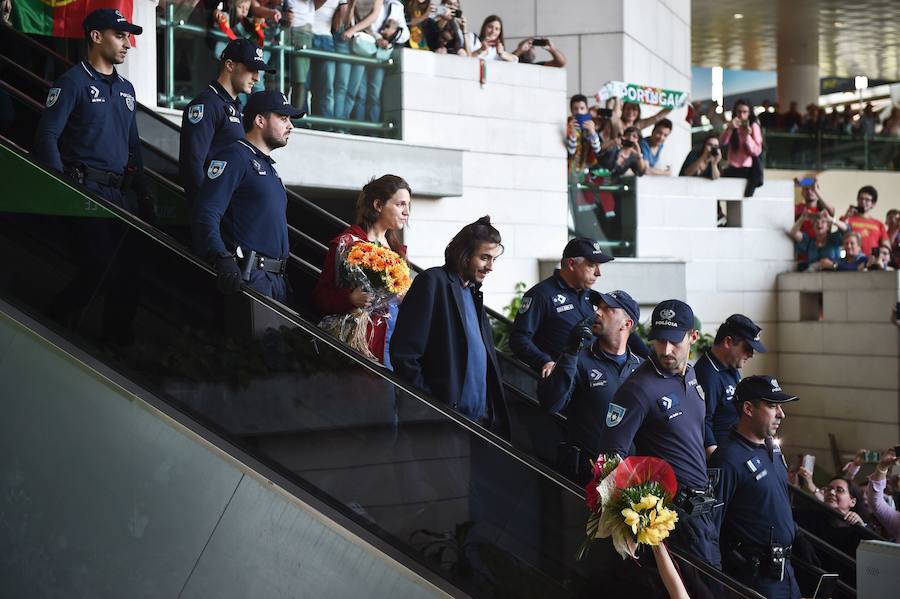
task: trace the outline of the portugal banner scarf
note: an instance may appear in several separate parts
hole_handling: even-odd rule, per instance
[[[84,36],[82,25],[83,20],[86,15],[99,8],[117,8],[130,23],[132,19],[133,0],[15,0],[13,20],[19,30],[26,33],[58,37],[70,37],[79,38]]]

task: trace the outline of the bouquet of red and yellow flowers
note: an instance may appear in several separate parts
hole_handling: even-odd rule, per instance
[[[342,240],[336,251],[338,284],[342,287],[353,289],[362,287],[370,294],[371,304],[366,308],[359,308],[347,314],[338,314],[325,317],[318,325],[370,359],[377,360],[369,348],[371,326],[375,320],[389,318],[389,304],[405,294],[411,284],[410,268],[404,258],[389,248],[375,242],[364,241],[354,237],[348,237],[346,242]]]
[[[678,520],[677,514],[669,506],[677,489],[677,483],[671,466],[662,459],[644,456],[627,457],[623,460],[617,456],[600,455],[594,464],[592,481],[586,486],[587,506],[591,513],[586,526],[587,536],[579,552],[579,559],[586,551],[592,540],[611,537],[615,548],[623,558],[629,556],[636,559],[635,552],[639,545],[657,546],[670,534]]]

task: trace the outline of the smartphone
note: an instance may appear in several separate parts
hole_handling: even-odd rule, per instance
[[[805,177],[801,179],[800,178],[799,183],[801,187],[811,187],[815,185],[816,179],[811,177]]]
[[[625,148],[631,148],[635,147],[635,143],[628,139],[626,139],[622,141],[622,147]]]
[[[871,255],[877,259],[880,255],[880,246],[875,246],[877,247],[873,247],[871,251]]]
[[[808,471],[811,475],[814,473],[815,459],[814,455],[807,454],[803,456],[802,463],[802,467]]]
[[[534,46],[538,46],[542,47],[550,45],[549,44],[549,40],[546,38],[536,38],[532,40],[532,45]]]
[[[821,575],[812,599],[832,599],[839,575],[834,573],[826,573]]]
[[[600,117],[611,118],[612,114],[612,109],[608,108],[599,108],[598,110],[598,114]]]
[[[579,127],[583,127],[586,122],[591,121],[593,117],[589,112],[585,114],[578,114],[574,116],[575,120]]]
[[[741,125],[745,127],[748,126],[749,126],[749,120],[742,120],[741,123]]]
[[[880,452],[876,451],[867,451],[865,457],[865,461],[869,463],[876,463],[880,461],[881,457]]]

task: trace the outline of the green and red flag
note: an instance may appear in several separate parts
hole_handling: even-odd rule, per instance
[[[84,37],[82,22],[86,15],[99,8],[117,8],[128,21],[132,22],[133,0],[15,0],[13,17],[17,28],[22,32],[57,37]]]

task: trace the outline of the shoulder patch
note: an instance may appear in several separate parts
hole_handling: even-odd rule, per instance
[[[227,162],[225,161],[214,160],[210,162],[210,164],[207,173],[208,179],[214,179],[220,176],[224,172]]]
[[[532,304],[533,298],[528,296],[522,298],[518,312],[519,314],[523,314],[528,311]]]
[[[605,422],[607,427],[614,427],[620,424],[627,410],[627,409],[614,403],[610,403],[608,409]]]
[[[197,124],[202,120],[204,113],[204,104],[197,104],[189,107],[188,117],[188,121],[192,124]]]
[[[53,106],[57,101],[59,97],[61,92],[61,88],[57,87],[49,89],[48,95],[46,101],[46,107],[49,108]]]

